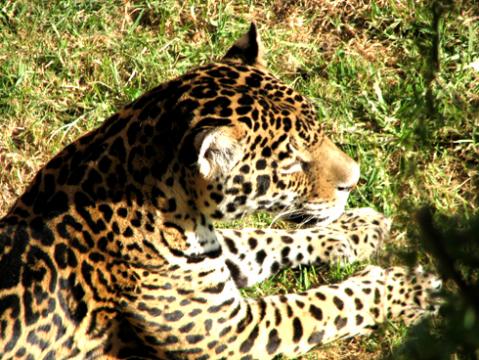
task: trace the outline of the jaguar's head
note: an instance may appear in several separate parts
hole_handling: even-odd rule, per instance
[[[236,42],[221,61],[199,68],[188,76],[191,80],[189,91],[182,96],[182,101],[194,103],[193,119],[179,146],[190,168],[190,181],[198,209],[214,219],[226,219],[237,218],[257,210],[263,210],[282,213],[287,219],[299,222],[327,223],[337,218],[343,211],[350,191],[359,180],[359,167],[357,163],[335,146],[323,131],[313,106],[308,100],[270,74],[265,68],[260,41],[254,23],[247,33]]]

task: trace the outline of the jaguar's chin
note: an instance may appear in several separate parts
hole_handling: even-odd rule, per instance
[[[296,224],[300,225],[302,227],[323,226],[327,225],[336,219],[328,216],[323,217],[305,213],[301,214],[287,215],[282,217],[283,220]]]
[[[324,207],[321,209],[315,209],[309,204],[305,204],[301,209],[294,212],[284,214],[280,216],[281,219],[289,222],[297,224],[301,227],[311,227],[326,226],[340,217],[343,213],[345,209],[345,203],[337,203],[336,206],[328,208]]]
[[[287,215],[281,218],[284,220],[295,224],[301,225],[303,227],[309,227],[321,225],[326,224],[330,222],[328,217],[315,217],[315,216],[304,213],[305,214],[301,214]]]

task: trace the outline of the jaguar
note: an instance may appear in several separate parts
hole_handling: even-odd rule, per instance
[[[293,358],[319,345],[339,339],[367,334],[389,318],[411,324],[434,310],[433,298],[442,281],[418,268],[368,266],[340,283],[320,285],[303,292],[273,295],[255,299],[242,296],[240,289],[255,284],[285,268],[308,264],[343,264],[370,259],[389,234],[390,220],[372,208],[344,209],[350,192],[359,183],[360,165],[339,149],[327,136],[311,102],[268,72],[263,56],[263,50],[256,26],[252,24],[219,61],[198,67],[151,90],[66,147],[38,171],[30,185],[0,221],[0,358],[5,359],[270,359],[280,354]],[[217,221],[241,218],[258,210],[274,213],[301,226],[290,229],[214,229]]]

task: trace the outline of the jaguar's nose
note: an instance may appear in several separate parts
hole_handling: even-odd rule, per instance
[[[348,157],[348,161],[346,161],[346,165],[343,169],[342,173],[337,182],[336,187],[338,191],[346,191],[348,192],[355,188],[359,180],[360,176],[360,168],[358,163],[352,159]]]

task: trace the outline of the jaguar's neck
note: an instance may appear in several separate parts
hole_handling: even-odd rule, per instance
[[[57,229],[67,243],[75,243],[80,248],[89,247],[116,257],[139,262],[152,262],[156,259],[174,259],[180,257],[198,256],[219,249],[211,220],[198,210],[194,200],[197,196],[191,174],[186,173],[183,167],[173,165],[176,160],[171,158],[160,161],[153,161],[144,154],[134,159],[138,167],[131,167],[129,159],[122,159],[120,141],[128,142],[119,136],[103,143],[97,129],[60,153],[39,172],[29,187],[12,208],[8,215],[11,222],[23,222],[41,229]],[[129,155],[136,153],[132,149]]]
[[[188,181],[190,175],[175,170],[173,166],[165,170],[161,179],[146,178],[140,185],[124,167],[115,166],[115,172],[101,175],[96,182],[82,182],[80,186],[71,182],[58,181],[58,177],[54,177],[50,166],[46,166],[36,176],[30,187],[10,211],[9,215],[13,222],[24,222],[36,228],[45,229],[57,229],[66,242],[77,242],[79,247],[91,247],[119,258],[124,258],[130,261],[151,262],[156,258],[174,258],[180,256],[197,256],[220,249],[211,220],[197,209],[195,201],[196,191]],[[61,174],[63,165],[71,169],[71,162],[59,165]],[[87,180],[94,177],[87,170],[84,176]],[[103,187],[111,189],[108,193],[102,191]]]

